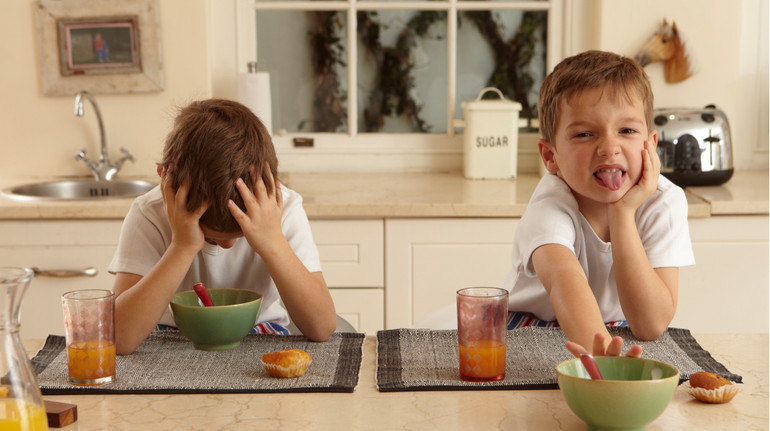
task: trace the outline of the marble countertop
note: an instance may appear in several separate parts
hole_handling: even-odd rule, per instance
[[[687,188],[688,192],[697,196],[709,204],[712,215],[747,214],[768,214],[768,198],[769,194],[768,171],[746,171],[742,172],[736,172],[731,180],[720,186],[700,186]]]
[[[287,177],[289,186],[303,195],[306,212],[310,218],[459,217],[521,217],[539,178],[536,174],[521,175],[516,180],[467,180],[460,174],[414,173],[291,173]],[[768,171],[763,171],[735,172],[734,177],[724,185],[708,187],[687,187],[690,217],[705,217],[727,214],[768,214]],[[97,200],[65,201],[19,201],[0,194],[0,219],[122,219],[128,210],[133,198]],[[0,190],[20,184],[51,179],[7,179],[0,179]]]
[[[167,430],[190,429],[223,430],[257,429],[370,430],[393,430],[397,429],[446,431],[472,429],[569,430],[585,430],[585,424],[570,411],[559,390],[491,391],[438,391],[381,393],[376,388],[376,338],[368,336],[364,345],[364,355],[359,384],[354,393],[232,394],[116,395],[71,395],[45,396],[44,399],[77,404],[79,421],[61,430]],[[760,334],[695,334],[696,341],[732,372],[744,376],[741,391],[730,403],[717,405],[700,403],[689,396],[683,386],[678,387],[671,403],[660,417],[647,426],[647,431],[696,429],[701,430],[731,430],[768,429],[768,333]],[[27,340],[25,347],[31,356],[43,345],[42,340]]]

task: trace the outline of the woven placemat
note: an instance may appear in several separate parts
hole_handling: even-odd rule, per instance
[[[495,382],[465,382],[459,379],[457,330],[398,329],[379,331],[377,335],[377,387],[382,392],[399,391],[499,389],[558,389],[555,367],[561,362],[574,356],[563,346],[567,340],[561,328],[547,328],[525,327],[508,331],[505,380]],[[731,373],[702,348],[686,329],[670,328],[657,340],[650,342],[637,342],[627,327],[608,328],[612,335],[620,335],[626,340],[644,347],[642,356],[675,365],[680,371],[680,382],[688,380],[690,375],[698,371],[709,371],[723,376],[738,383],[742,382],[742,377]]]
[[[68,381],[65,337],[49,335],[44,346],[32,359],[43,395],[130,393],[134,394],[211,393],[313,392],[353,392],[358,383],[365,333],[335,333],[327,342],[317,343],[299,335],[278,335],[256,334],[247,335],[236,349],[224,351],[195,351],[191,342],[177,331],[161,331],[152,333],[132,355],[116,357],[116,381],[101,386],[87,387],[71,385]],[[269,377],[261,364],[262,354],[288,348],[303,349],[311,355],[312,363],[304,375],[297,378],[280,379]]]

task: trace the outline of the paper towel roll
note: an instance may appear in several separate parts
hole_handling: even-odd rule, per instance
[[[238,101],[252,110],[253,113],[260,119],[267,129],[271,136],[273,134],[271,113],[271,103],[270,82],[269,73],[265,72],[258,72],[254,73],[243,73],[239,75],[238,82]]]

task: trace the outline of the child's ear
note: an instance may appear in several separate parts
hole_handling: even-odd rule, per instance
[[[658,142],[658,137],[657,130],[653,129],[649,132],[648,141],[650,144],[650,149],[652,150],[656,150]]]
[[[546,170],[550,173],[557,173],[559,170],[555,157],[556,153],[555,149],[551,143],[543,139],[538,139],[538,147],[541,158],[545,166]]]

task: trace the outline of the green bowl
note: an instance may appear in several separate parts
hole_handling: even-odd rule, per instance
[[[571,410],[588,425],[588,430],[644,430],[645,426],[661,415],[669,403],[679,382],[680,372],[674,366],[661,362],[644,358],[610,357],[603,356],[594,358],[604,380],[592,380],[580,360],[576,358],[562,362],[556,367],[559,388]]]
[[[237,347],[254,326],[261,306],[262,298],[260,294],[252,291],[241,289],[223,288],[219,289],[207,289],[214,306],[206,307],[202,306],[195,291],[186,291],[175,294],[170,303],[170,309],[179,330],[192,341],[195,348],[201,350],[229,350]]]

